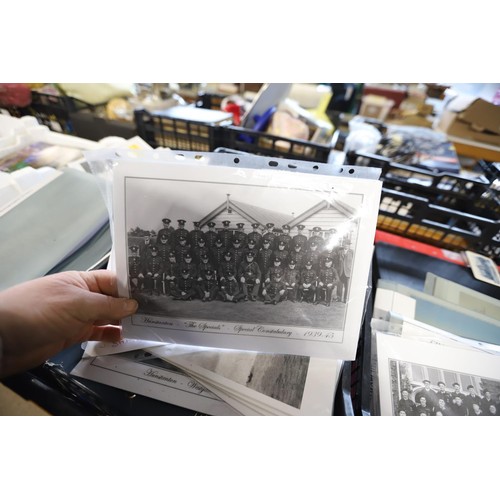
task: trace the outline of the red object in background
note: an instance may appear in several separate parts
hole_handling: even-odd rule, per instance
[[[376,229],[375,242],[383,242],[402,248],[454,263],[463,266],[468,266],[461,253],[446,250],[421,242],[407,238],[391,233]]]
[[[13,107],[25,107],[31,104],[32,97],[31,96],[31,90],[26,84],[20,83],[0,83],[0,106]]]
[[[233,122],[235,126],[240,126],[241,122],[241,109],[239,105],[235,103],[230,102],[224,107],[224,111],[228,112],[233,114]]]

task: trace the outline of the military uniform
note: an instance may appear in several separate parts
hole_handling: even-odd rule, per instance
[[[269,246],[273,251],[274,249],[274,245],[275,235],[272,230],[275,224],[271,223],[267,223],[266,225],[266,229],[263,235],[263,240],[267,239],[268,240],[270,245]]]
[[[288,267],[285,271],[284,276],[284,280],[286,288],[286,299],[296,303],[297,297],[297,292],[300,279],[300,271],[296,267],[295,261],[291,260]]]
[[[283,280],[283,270],[282,272],[274,274],[271,280],[265,287],[263,291],[263,294],[266,304],[271,304],[271,303],[275,305],[279,302],[285,299],[286,295],[286,285]]]
[[[281,241],[285,244],[284,249],[288,251],[292,250],[292,238],[289,233],[290,231],[290,226],[288,225],[284,225],[283,228],[284,233],[278,236],[277,241],[278,246]]]
[[[214,271],[210,269],[207,269],[202,277],[201,281],[198,281],[198,285],[199,295],[202,301],[211,301],[215,299],[219,291],[219,289]]]
[[[212,221],[207,224],[209,228],[209,230],[204,233],[204,237],[206,244],[206,246],[210,249],[214,248],[215,246],[215,241],[216,241],[218,237],[218,233],[215,229],[215,223]]]
[[[173,245],[175,246],[179,244],[181,238],[185,238],[187,242],[188,240],[189,242],[189,231],[184,227],[186,222],[185,220],[181,219],[179,220],[178,221],[178,228],[174,230],[173,237]]]
[[[313,268],[318,271],[319,269],[319,260],[320,252],[318,248],[317,250],[316,243],[317,242],[313,242],[312,245],[306,253],[305,257],[307,261],[311,261],[312,263]]]
[[[190,231],[188,240],[192,247],[196,248],[198,245],[198,241],[205,238],[205,233],[201,230],[199,226],[199,222],[193,222],[194,228],[194,229]]]
[[[223,229],[219,232],[219,236],[221,239],[224,247],[227,248],[231,247],[233,236],[233,231],[229,229],[230,221],[225,220],[227,221],[223,221]]]
[[[255,240],[251,239],[247,239],[247,243],[244,249],[244,254],[243,259],[245,260],[247,255],[250,253],[253,253],[255,257],[256,258],[258,254],[258,248],[256,247]]]
[[[279,258],[275,258],[273,262],[273,264],[267,271],[265,275],[265,283],[269,283],[269,282],[273,281],[274,276],[278,274],[282,275],[284,274],[284,270],[281,264],[281,262]]]
[[[244,223],[238,223],[236,224],[238,228],[234,233],[233,238],[233,240],[238,238],[242,247],[246,246],[247,235],[243,229],[244,225]]]
[[[305,264],[305,269],[301,272],[299,288],[299,301],[302,302],[303,301],[313,303],[315,298],[316,286],[317,275],[316,271],[312,267],[312,262],[308,261]],[[310,267],[309,269],[306,267]]]
[[[257,261],[261,270],[262,274],[265,275],[270,267],[272,262],[273,251],[270,247],[270,245],[267,249],[265,244],[258,252]]]
[[[159,295],[161,290],[161,283],[164,263],[162,258],[158,253],[158,248],[152,245],[150,255],[146,258],[144,268],[144,289],[152,294],[153,292]]]
[[[209,255],[210,250],[208,249],[206,245],[205,240],[199,240],[196,246],[192,248],[192,252],[195,261],[198,265],[201,261],[201,256],[205,254]]]
[[[236,273],[236,268],[235,263],[230,252],[226,252],[224,255],[224,259],[219,268],[218,272],[220,283],[224,282],[228,277],[231,272],[234,276]],[[229,255],[230,259],[226,259]]]
[[[156,244],[157,248],[158,248],[158,252],[164,262],[168,261],[168,256],[171,251],[171,246],[168,242],[167,236],[165,233],[160,239],[159,243]]]
[[[251,228],[255,229],[247,235],[247,242],[252,239],[255,241],[255,247],[257,251],[261,248],[262,242],[263,237],[261,232],[258,231],[259,225],[258,223],[253,223]]]
[[[179,274],[179,266],[175,260],[175,254],[171,251],[168,261],[164,264],[163,281],[163,290],[166,295],[171,295],[176,286],[176,284]]]
[[[222,246],[222,240],[219,239],[217,244],[216,245],[212,250],[210,255],[210,259],[216,270],[217,270],[221,267],[220,266],[224,260],[224,254],[226,253],[226,249]]]
[[[255,301],[257,297],[262,277],[260,268],[257,262],[253,259],[254,255],[252,252],[249,258],[245,261],[241,263],[238,269],[238,277],[242,285],[242,290],[245,300],[250,297],[250,300]],[[251,291],[249,295],[248,291],[248,287],[251,287]]]
[[[323,268],[325,263],[328,258],[332,260],[333,266],[337,271],[338,274],[338,269],[337,262],[338,260],[337,255],[335,249],[331,248],[333,249],[325,249],[320,253],[319,258],[319,269]]]
[[[305,253],[301,248],[300,246],[296,245],[294,249],[290,252],[289,257],[290,260],[294,260],[296,264],[296,269],[300,271],[304,268],[304,264],[306,260],[305,257]]]
[[[320,236],[321,228],[319,227],[314,227],[312,230],[313,234],[312,235],[309,239],[308,241],[308,245],[309,249],[310,249],[313,242],[315,242],[317,246],[317,248],[319,252],[323,251],[325,243],[323,238]]]
[[[216,275],[216,270],[214,266],[207,257],[209,256],[205,254],[202,259],[198,265],[198,269],[197,280],[198,282],[204,279],[205,275],[207,271],[211,271],[213,274],[215,279]]]
[[[174,251],[175,253],[176,259],[178,263],[182,263],[186,254],[190,254],[191,252],[191,247],[188,243],[186,238],[182,235],[179,242],[176,246]]]
[[[220,285],[219,296],[223,301],[231,301],[235,303],[243,298],[243,294],[240,290],[239,284],[238,283],[233,272],[230,271],[224,283]]]
[[[241,263],[245,254],[245,249],[241,246],[241,242],[237,239],[233,240],[233,246],[227,250],[232,254],[232,260],[234,261],[236,268],[238,268],[240,263]]]
[[[284,247],[285,243],[281,242],[282,243],[278,243],[278,247],[274,250],[273,257],[275,258],[279,258],[281,262],[282,267],[284,267],[287,265],[289,253]]]
[[[319,275],[317,289],[318,287],[317,299],[316,299],[318,303],[321,299],[325,305],[330,306],[332,301],[333,295],[333,290],[338,290],[340,283],[338,274],[336,270],[333,266],[333,262],[331,258],[328,258],[325,263],[325,267],[320,270]],[[329,263],[331,267],[327,267]]]
[[[191,277],[194,279],[198,276],[198,268],[191,255],[192,254],[186,254],[180,264],[180,266],[183,273],[186,270],[188,270]]]
[[[162,221],[164,225],[164,227],[158,231],[157,237],[156,239],[156,243],[159,244],[163,235],[167,235],[167,241],[171,247],[174,243],[173,238],[175,229],[170,226],[171,220],[167,218],[163,218]]]
[[[128,266],[130,285],[131,292],[141,289],[143,276],[142,271],[142,265],[140,257],[138,255],[139,247],[137,246],[130,247],[131,254],[128,259]]]
[[[193,278],[189,275],[189,271],[184,272],[184,269],[183,269],[180,276],[177,281],[176,286],[172,293],[174,300],[191,300],[195,295],[195,283]]]
[[[297,226],[298,232],[298,234],[297,234],[292,237],[292,244],[294,248],[298,243],[300,245],[301,249],[305,251],[307,248],[308,237],[301,233],[305,227],[303,224]]]

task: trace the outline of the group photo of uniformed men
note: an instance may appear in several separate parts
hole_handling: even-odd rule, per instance
[[[290,234],[292,228],[287,224],[277,228],[272,221],[264,224],[239,222],[233,226],[229,220],[223,220],[218,229],[213,221],[206,223],[206,229],[202,230],[198,221],[173,220],[162,218],[162,228],[157,231],[144,231],[142,236],[129,234],[128,266],[130,291],[133,295],[138,293],[150,296],[163,296],[182,301],[260,302],[275,306],[284,302],[311,304],[315,306],[331,307],[334,303],[344,303],[348,300],[353,258],[353,252],[346,238],[338,240],[334,228],[329,229],[314,227],[305,233],[305,226],[300,224],[295,227],[294,236]]]
[[[490,380],[483,390],[479,391],[471,383],[464,387],[458,382],[453,382],[449,388],[444,381],[439,381],[433,386],[430,380],[426,379],[420,382],[414,390],[404,388],[399,391],[399,399],[396,403],[396,416],[498,416],[500,412],[500,382]]]

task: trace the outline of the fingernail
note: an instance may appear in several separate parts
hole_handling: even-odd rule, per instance
[[[138,306],[138,302],[136,300],[132,299],[129,299],[124,302],[124,310],[128,313],[132,314],[133,313],[137,310]]]

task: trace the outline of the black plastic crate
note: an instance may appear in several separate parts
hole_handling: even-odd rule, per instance
[[[234,126],[223,127],[222,134],[222,146],[227,148],[269,157],[278,157],[298,160],[313,161],[327,163],[331,149],[329,145],[322,145],[308,141],[296,140]]]
[[[450,173],[435,173],[425,169],[393,162],[388,158],[381,156],[369,154],[351,152],[347,155],[346,164],[377,167],[381,169],[381,178],[385,187],[418,196],[426,197],[430,202],[456,210],[495,220],[500,218],[500,192],[492,187],[492,181],[496,178],[493,166],[484,162],[483,168],[485,175],[480,178],[470,178]]]
[[[381,169],[381,179],[383,183],[382,195],[377,225],[379,229],[453,251],[469,250],[484,254],[500,263],[500,193],[494,183],[498,182],[496,166],[488,164],[483,168],[485,175],[476,179],[448,173],[434,173],[420,168],[394,163],[388,158],[381,156],[351,152],[346,159],[347,164],[377,167]]]
[[[168,147],[176,150],[213,152],[216,148],[222,147],[221,129],[224,128],[216,125],[201,123],[201,122],[167,117],[150,113],[144,110],[136,110],[134,114],[136,127],[138,135],[154,148],[159,147]]]
[[[377,228],[442,248],[454,251],[460,251],[469,250],[487,255],[500,264],[500,221],[462,212],[434,204],[427,198],[383,187],[377,223]]]
[[[219,146],[227,149],[250,153],[263,156],[272,157],[278,157],[298,160],[313,161],[327,163],[333,145],[321,144],[308,141],[291,139],[245,128],[230,125],[225,127],[220,131],[222,144]],[[200,93],[196,102],[196,106],[211,109],[220,109],[221,103],[226,96],[221,94]]]
[[[84,111],[95,112],[101,105],[95,106],[75,98],[63,95],[55,95],[40,93],[32,90],[32,101],[30,105],[22,109],[21,114],[35,116],[39,122],[54,131],[67,134],[73,134],[74,130],[70,115],[75,112]]]

